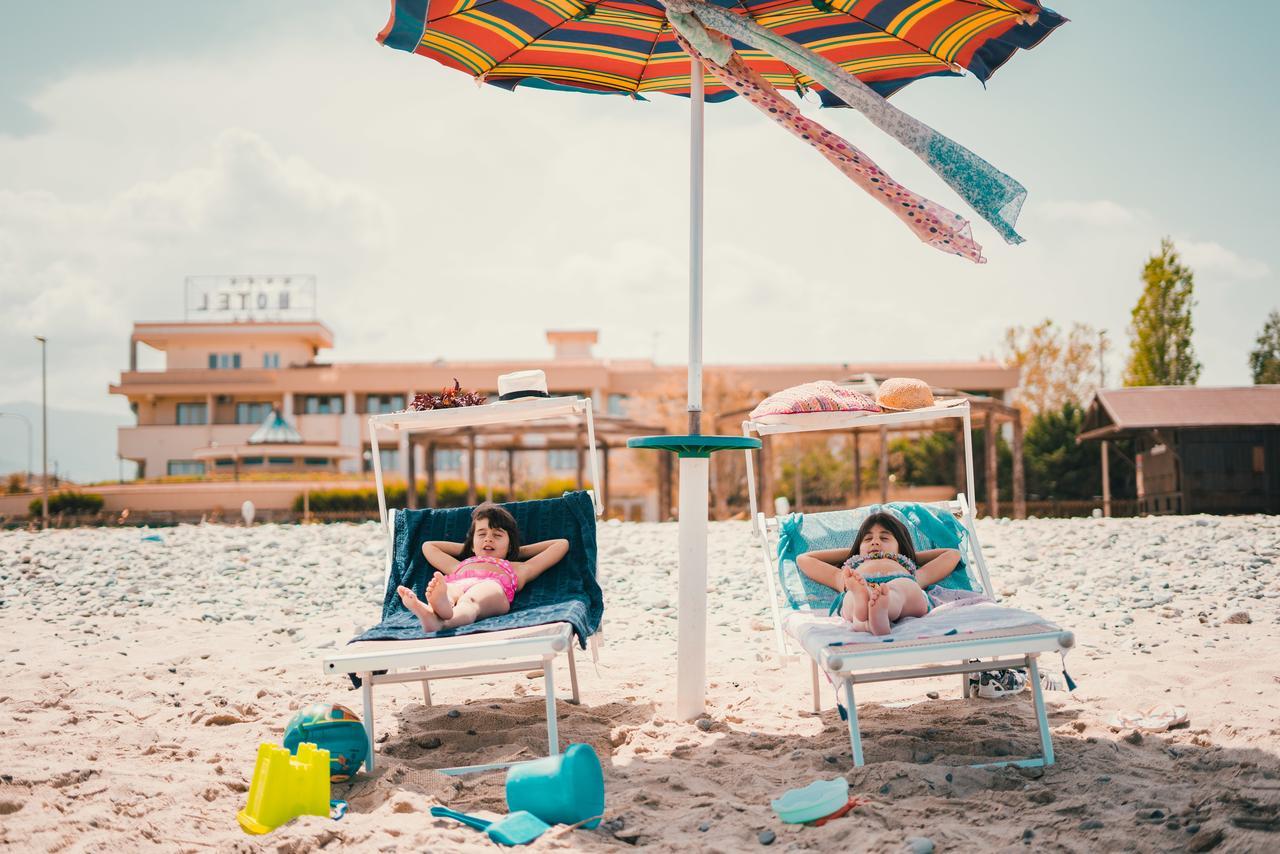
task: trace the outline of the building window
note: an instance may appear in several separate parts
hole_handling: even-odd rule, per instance
[[[268,457],[268,465],[293,465],[296,463],[296,459],[292,457]]]
[[[206,403],[178,403],[176,407],[176,424],[181,425],[204,425],[208,423]]]
[[[220,469],[223,468],[232,468],[235,464],[235,460],[227,458],[215,460],[215,467]]]
[[[169,460],[167,463],[167,474],[171,476],[184,475],[203,475],[205,472],[205,466],[203,462],[195,460]]]
[[[238,353],[210,353],[208,360],[208,368],[217,370],[238,369],[241,367],[241,355]]]
[[[405,410],[405,395],[399,394],[376,395],[372,394],[366,397],[366,414],[382,414]]]
[[[626,417],[626,406],[628,399],[627,395],[623,394],[612,393],[608,395],[607,410],[607,415],[615,417]]]
[[[462,467],[462,451],[459,449],[437,449],[435,452],[435,468],[439,471],[461,471]]]
[[[263,367],[267,369],[278,369],[280,366],[280,354],[277,352],[269,352],[263,354]]]
[[[242,402],[236,404],[236,424],[261,424],[272,411],[272,404],[268,402]]]
[[[548,451],[548,467],[554,471],[576,471],[577,467],[577,451],[572,449],[555,449]]]
[[[241,458],[240,462],[242,466],[261,466],[264,462],[264,457],[260,456],[256,456],[254,457],[247,457]]]
[[[304,465],[309,466],[327,466],[330,462],[329,458],[319,457],[308,457],[304,459]]]
[[[398,470],[399,466],[399,448],[379,448],[380,465],[383,472],[394,471]],[[372,456],[371,449],[367,448],[364,458],[364,471],[372,471]]]
[[[302,414],[342,414],[344,410],[343,395],[307,395],[302,398]]]

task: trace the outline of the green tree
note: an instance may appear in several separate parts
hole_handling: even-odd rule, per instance
[[[781,464],[781,478],[777,486],[777,495],[786,495],[793,505],[804,507],[823,507],[842,506],[852,488],[852,464],[845,454],[837,455],[827,440],[794,437],[794,443]],[[799,477],[800,494],[796,495],[797,473]]]
[[[1089,499],[1101,493],[1100,448],[1096,442],[1077,443],[1084,419],[1084,410],[1076,403],[1068,401],[1058,410],[1040,413],[1031,420],[1024,435],[1024,451],[1028,493],[1045,498],[1072,499]]]
[[[1250,353],[1249,360],[1254,384],[1280,384],[1280,310],[1272,310],[1256,340],[1256,348]]]
[[[1159,253],[1150,257],[1143,270],[1144,291],[1132,312],[1131,349],[1124,379],[1125,386],[1192,385],[1198,378],[1202,365],[1196,360],[1192,342],[1193,272],[1182,264],[1171,240],[1164,238]]]
[[[955,480],[955,434],[950,431],[929,433],[914,439],[901,438],[890,441],[890,467],[898,476],[901,481],[909,485],[953,485]],[[878,460],[872,460],[873,465],[878,479]]]
[[[1016,393],[1017,405],[1024,417],[1058,409],[1067,401],[1084,402],[1100,383],[1099,370],[1099,353],[1103,340],[1098,329],[1076,322],[1068,329],[1059,329],[1051,319],[1046,319],[1030,328],[1018,326],[1006,328],[1003,359],[1006,365],[1019,367],[1019,386]]]

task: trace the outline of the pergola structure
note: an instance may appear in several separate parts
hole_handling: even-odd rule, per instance
[[[502,452],[507,456],[508,495],[514,495],[515,455],[522,452],[546,452],[552,450],[572,450],[576,452],[576,487],[585,488],[586,459],[588,452],[586,425],[581,419],[566,418],[538,422],[494,423],[421,433],[408,433],[409,450],[406,468],[408,508],[417,508],[417,487],[413,448],[421,445],[425,450],[426,499],[428,507],[434,507],[436,495],[436,475],[435,452],[441,449],[461,449],[467,451],[467,506],[477,504],[477,451]],[[666,433],[662,428],[615,416],[597,415],[594,419],[595,441],[601,452],[601,483],[591,485],[600,490],[601,505],[607,510],[609,498],[610,449],[626,446],[627,437]],[[672,468],[670,458],[665,456],[659,471],[659,507],[669,507],[672,489]],[[536,442],[527,442],[525,438],[537,436]]]
[[[1023,429],[1018,408],[986,396],[975,395],[948,389],[932,389],[936,400],[963,398],[968,400],[974,425],[981,425],[984,431],[984,467],[986,474],[986,509],[989,515],[996,515],[999,499],[996,429],[1006,423],[1012,423],[1012,465],[1013,517],[1020,519],[1026,517],[1025,474],[1023,460]],[[889,469],[888,446],[890,433],[917,433],[930,430],[933,423],[944,424],[939,421],[925,424],[909,424],[848,430],[852,439],[853,497],[854,506],[862,506],[863,500],[861,433],[871,430],[879,434],[879,503],[888,502]],[[756,485],[762,506],[772,507],[775,493],[770,462],[772,437],[762,436]],[[962,424],[945,426],[956,431],[955,454],[955,488],[964,492],[966,481],[963,448]],[[717,417],[739,419],[750,410],[738,410]],[[975,505],[977,510],[977,497],[971,497]]]

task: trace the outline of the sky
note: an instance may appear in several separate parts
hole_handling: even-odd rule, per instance
[[[478,86],[463,74],[375,43],[390,0],[182,3],[0,2],[0,356],[0,403],[40,400],[40,351],[32,336],[47,335],[50,405],[127,415],[127,403],[106,391],[126,366],[132,322],[181,319],[184,277],[220,273],[315,273],[320,316],[335,332],[334,361],[550,357],[546,328],[599,328],[598,355],[682,363],[687,355],[688,101],[660,94],[647,101]],[[1167,0],[1064,0],[1051,6],[1072,20],[1033,51],[1017,54],[985,87],[973,78],[918,81],[894,98],[895,104],[984,156],[1030,189],[1019,226],[1028,243],[1007,247],[986,223],[971,217],[990,262],[980,267],[928,248],[830,165],[738,100],[707,107],[705,359],[707,363],[971,359],[999,354],[1004,329],[1048,319],[1105,328],[1112,343],[1108,379],[1119,378],[1143,263],[1169,235],[1196,276],[1195,342],[1204,384],[1247,384],[1247,354],[1269,310],[1280,308],[1280,241],[1275,240],[1279,122],[1270,36],[1280,27],[1280,3],[1246,0],[1229,5]],[[851,110],[819,110],[811,101],[805,111],[863,148],[903,184],[959,212],[966,207],[934,174]],[[0,418],[0,443],[25,441],[22,425]]]

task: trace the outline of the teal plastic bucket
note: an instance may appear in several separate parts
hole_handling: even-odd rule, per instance
[[[590,830],[599,825],[606,803],[602,768],[597,755],[591,746],[586,744],[572,744],[562,754],[515,765],[509,768],[506,781],[506,797],[509,812],[527,811],[549,824],[576,824],[590,818],[583,826]]]

